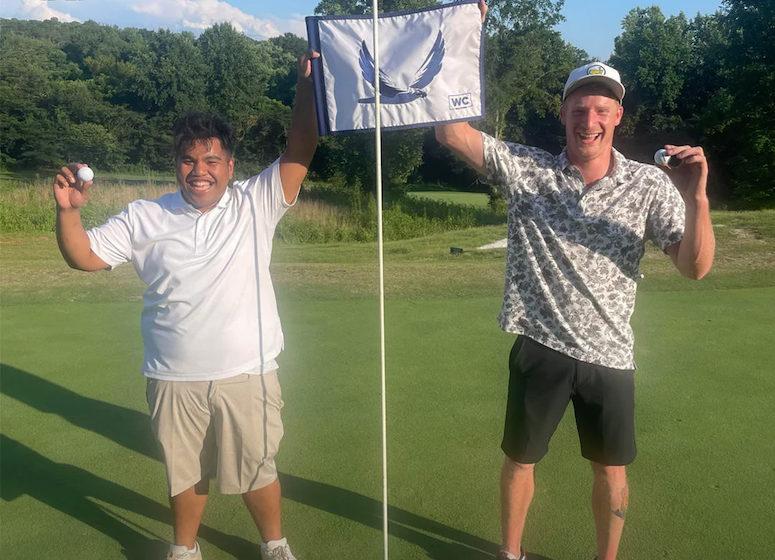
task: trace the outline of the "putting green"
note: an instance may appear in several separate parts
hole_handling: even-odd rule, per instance
[[[67,302],[2,307],[2,489],[0,549],[4,559],[23,559],[65,551],[66,558],[162,558],[170,534],[162,468],[147,429],[142,376],[138,302],[97,303]],[[770,424],[774,384],[770,359],[775,288],[708,291],[642,292],[635,313],[637,376],[637,426],[640,455],[630,470],[632,500],[621,551],[622,558],[765,558],[775,554],[769,525],[775,456]],[[403,560],[427,558],[485,559],[499,540],[497,479],[507,352],[513,339],[496,328],[499,297],[421,297],[414,293],[387,301],[387,341],[391,557]],[[279,288],[287,348],[281,360],[287,434],[277,461],[283,474],[285,531],[301,558],[380,558],[382,547],[377,301],[361,297],[305,299],[295,290],[286,294]],[[556,560],[593,557],[593,528],[588,506],[589,469],[580,458],[572,419],[566,415],[537,474],[538,489],[526,532],[526,545],[542,557]],[[207,559],[252,557],[256,533],[238,497],[212,494],[200,539]]]

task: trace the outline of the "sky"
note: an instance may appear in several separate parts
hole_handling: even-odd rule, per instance
[[[175,32],[187,30],[197,34],[218,22],[228,21],[239,31],[255,39],[261,40],[287,32],[306,37],[304,17],[312,14],[319,0],[1,0],[0,5],[0,18],[10,18],[43,20],[55,17],[62,21],[81,21],[92,20],[101,24],[152,29],[168,29]],[[565,0],[563,11],[566,21],[557,26],[566,41],[585,50],[591,57],[606,61],[614,49],[614,38],[621,33],[621,21],[632,8],[658,5],[666,17],[683,12],[690,20],[699,13],[706,14],[714,13],[721,7],[721,0]]]

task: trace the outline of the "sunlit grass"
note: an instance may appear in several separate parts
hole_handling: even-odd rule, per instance
[[[358,192],[345,195],[311,184],[303,187],[298,201],[278,227],[276,236],[284,241],[295,243],[363,242],[376,240],[376,204],[370,195]],[[505,223],[505,214],[489,209],[486,204],[458,204],[428,197],[396,197],[386,202],[383,215],[384,237],[389,240],[412,238],[483,225]],[[53,179],[16,179],[5,177],[0,182],[0,230],[7,232],[52,232],[55,225],[54,202],[52,192]],[[174,180],[117,178],[101,176],[90,188],[88,202],[81,209],[81,216],[85,227],[94,227],[125,208],[128,203],[137,199],[154,199],[177,188]]]
[[[487,207],[489,200],[488,195],[483,193],[462,192],[454,191],[410,191],[409,196],[416,198],[424,198],[432,200],[442,201],[457,204],[470,205],[480,207]]]

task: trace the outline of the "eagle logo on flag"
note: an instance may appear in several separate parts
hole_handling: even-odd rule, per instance
[[[380,102],[386,104],[402,104],[409,103],[417,99],[427,97],[427,93],[422,89],[427,87],[441,70],[445,51],[445,43],[440,30],[435,41],[425,59],[414,75],[412,83],[403,87],[397,84],[380,68],[379,75],[379,82]],[[375,75],[374,60],[364,40],[362,40],[359,56],[359,64],[362,76],[367,83],[374,87]],[[359,98],[359,103],[375,103],[375,97]]]

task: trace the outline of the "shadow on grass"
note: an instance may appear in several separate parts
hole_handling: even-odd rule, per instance
[[[123,547],[126,558],[133,560],[163,557],[167,545],[161,537],[149,536],[147,531],[99,504],[106,503],[167,524],[171,517],[167,507],[136,492],[97,476],[73,465],[54,462],[14,439],[1,434],[2,463],[0,489],[3,500],[10,501],[22,495],[28,495],[90,526],[115,540]],[[100,435],[132,451],[157,459],[159,455],[151,434],[147,415],[134,410],[89,398],[30,373],[1,363],[2,374],[1,393],[42,412],[57,415],[74,425]],[[497,545],[484,539],[395,507],[388,507],[389,534],[420,547],[433,559],[490,560],[497,551]],[[280,473],[283,497],[377,529],[382,529],[382,505],[379,501],[355,492],[324,483]],[[229,535],[203,525],[199,533],[201,538],[237,558],[255,557],[256,545],[240,537]],[[530,560],[551,560],[541,556],[530,555]]]
[[[23,495],[27,495],[93,528],[119,542],[127,560],[146,560],[164,557],[168,546],[166,538],[148,535],[148,531],[101,505],[105,503],[163,523],[169,523],[170,515],[168,507],[125,487],[97,476],[74,465],[54,462],[18,441],[0,433],[0,453],[3,459],[0,474],[0,496],[5,501],[11,501]],[[135,452],[158,459],[159,455],[151,434],[147,415],[119,406],[85,397],[33,374],[1,363],[2,380],[0,392],[41,412],[54,414],[79,427],[101,435]],[[240,537],[229,535],[203,524],[199,534],[206,541],[238,558],[249,558],[255,555],[256,544]]]
[[[473,560],[491,560],[498,549],[497,545],[486,540],[398,508],[389,505],[388,510],[388,534],[423,548],[431,558],[438,559]],[[380,530],[383,526],[382,502],[355,492],[321,482],[313,481],[280,472],[283,497]]]
[[[78,427],[103,436],[128,449],[157,460],[161,461],[161,455],[152,434],[148,415],[134,410],[86,397],[38,376],[5,364],[0,364],[2,372],[2,382],[0,392],[43,413],[56,415]]]
[[[165,557],[168,546],[165,538],[149,534],[147,530],[122,517],[120,513],[102,505],[107,504],[161,522],[168,522],[170,515],[167,507],[136,492],[97,476],[73,465],[54,462],[10,437],[0,434],[0,445],[3,463],[0,473],[0,495],[4,501],[11,501],[23,495],[27,495],[79,521],[112,538],[121,545],[123,556],[129,560],[146,560]],[[229,535],[203,525],[200,530],[200,537],[238,558],[249,558],[256,553],[256,545],[240,537]],[[47,536],[36,531],[47,526],[41,521],[31,532],[31,540]]]
[[[441,560],[492,560],[499,549],[498,545],[476,536],[392,506],[388,506],[388,530],[390,535],[423,548],[427,553],[429,558]],[[382,509],[381,502],[358,493],[321,482],[313,481],[280,472],[283,497],[380,530],[383,526]],[[526,560],[553,560],[550,558],[528,552]]]

